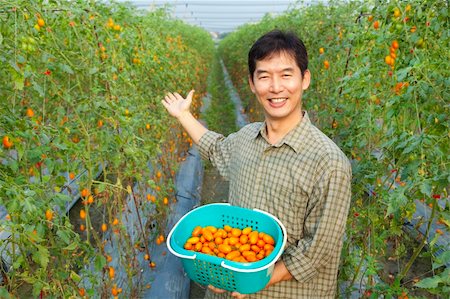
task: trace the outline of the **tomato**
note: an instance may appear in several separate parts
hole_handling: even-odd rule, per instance
[[[52,210],[48,209],[49,210],[46,210],[45,214],[45,218],[49,221],[51,221],[53,217],[53,213]]]
[[[189,238],[186,242],[188,243],[195,244],[199,242],[200,240],[200,238],[198,237],[193,237]]]
[[[213,234],[210,230],[206,229],[203,229],[203,234],[204,238],[208,241],[210,241],[214,239]]]
[[[113,267],[111,265],[109,268],[109,277],[112,279],[114,279],[115,275],[115,271]]]
[[[41,18],[40,17],[37,21],[37,23],[40,27],[44,27],[45,25],[45,21]]]
[[[7,149],[11,148],[13,146],[13,142],[11,141],[10,140],[9,136],[4,136],[3,139],[3,147]]]
[[[379,21],[377,19],[373,24],[374,29],[377,29],[375,30],[379,29],[380,25]]]

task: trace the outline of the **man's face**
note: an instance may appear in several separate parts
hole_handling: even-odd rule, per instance
[[[301,71],[294,58],[289,54],[283,52],[275,54],[268,58],[257,62],[255,71],[253,74],[253,81],[249,78],[250,87],[265,111],[265,116],[267,120],[289,122],[298,120],[301,116],[302,95],[303,91],[308,88],[310,81],[310,72],[306,70],[302,79]]]

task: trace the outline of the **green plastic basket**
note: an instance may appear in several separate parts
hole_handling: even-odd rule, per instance
[[[175,225],[170,232],[167,239],[167,246],[170,252],[181,259],[185,271],[189,278],[203,285],[212,285],[218,288],[238,292],[242,294],[249,294],[257,292],[264,288],[271,278],[275,263],[283,252],[287,237],[286,230],[283,224],[274,216],[266,212],[256,209],[252,210],[226,204],[220,203],[205,205],[197,208],[184,215]],[[228,225],[242,229],[247,227],[270,234],[276,242],[274,250],[269,256],[257,262],[245,263],[236,262],[198,252],[189,251],[183,248],[184,244],[191,234],[193,229],[199,225],[203,227],[210,225],[217,227]]]

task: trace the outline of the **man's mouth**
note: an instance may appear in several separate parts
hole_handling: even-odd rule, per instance
[[[287,98],[272,98],[268,100],[272,103],[279,103],[283,102],[287,100]]]

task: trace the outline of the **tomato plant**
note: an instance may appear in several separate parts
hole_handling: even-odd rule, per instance
[[[130,262],[141,252],[134,244],[152,242],[164,231],[165,217],[174,198],[173,179],[179,163],[192,141],[185,137],[181,129],[163,110],[160,102],[167,91],[183,92],[194,88],[197,92],[193,105],[198,114],[201,96],[206,93],[206,80],[209,70],[207,62],[213,57],[213,43],[208,33],[169,18],[164,10],[143,13],[127,5],[114,3],[108,5],[89,1],[33,1],[11,0],[0,3],[0,112],[0,133],[4,141],[0,153],[0,204],[6,208],[8,215],[1,223],[1,230],[8,236],[0,241],[7,270],[2,271],[4,288],[1,295],[30,296],[46,295],[64,297],[115,293],[127,297],[136,292],[131,284],[125,289],[118,280],[104,244],[114,238],[120,238],[124,257],[119,264],[129,281],[137,274]],[[141,232],[137,239],[129,235],[123,221],[131,198],[140,214],[152,215],[158,226],[155,234]],[[69,218],[67,207],[79,196],[84,206],[77,217],[80,224],[75,227]],[[90,212],[99,209],[104,211],[104,218],[96,228]],[[151,194],[155,201],[147,201],[146,193]],[[84,267],[94,264],[94,270]]]

